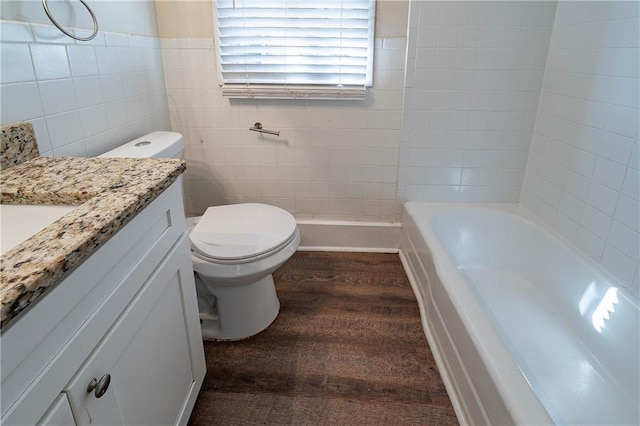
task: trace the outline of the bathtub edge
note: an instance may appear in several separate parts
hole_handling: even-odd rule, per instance
[[[423,330],[440,375],[457,417],[458,422],[462,425],[469,425],[468,416],[461,399],[458,394],[457,387],[449,370],[449,366],[441,352],[440,347],[435,340],[434,334],[428,324],[425,305],[423,298],[413,273],[411,266],[402,249],[399,249],[399,255],[400,259],[418,304]]]

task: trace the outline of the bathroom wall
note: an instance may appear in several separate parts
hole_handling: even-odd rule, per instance
[[[406,89],[404,101],[404,122],[398,201],[450,201],[517,202],[519,198],[540,91],[556,4],[552,2],[413,1],[411,5]]]
[[[0,7],[0,123],[8,123],[23,120],[33,123],[41,154],[60,156],[92,156],[153,130],[170,129],[170,123],[154,3],[134,1],[110,2],[90,2],[100,26],[98,36],[90,42],[77,42],[66,36],[49,24],[40,1],[3,1]],[[80,3],[50,1],[51,11],[60,23],[77,28],[92,28],[92,22]],[[85,35],[90,30],[77,30],[78,35]]]
[[[172,128],[185,135],[185,156],[189,166],[185,176],[186,208],[191,213],[200,213],[212,205],[233,202],[263,202],[280,206],[295,214],[297,218],[310,218],[379,221],[393,221],[397,219],[396,190],[401,126],[406,34],[406,2],[392,1],[378,1],[376,43],[373,86],[364,101],[296,101],[232,100],[222,97],[218,84],[212,34],[203,34],[212,19],[210,3],[193,2],[185,9],[180,2],[158,2],[159,29],[163,39],[163,52]],[[263,136],[248,130],[258,120],[266,128],[281,131],[281,137]],[[171,17],[188,20],[189,25],[177,25]],[[400,20],[397,11],[398,7],[405,11]]]
[[[156,37],[158,33],[155,4],[154,0],[119,0],[117,2],[98,0],[88,2],[99,22],[99,28],[103,31],[119,33],[142,35]],[[2,0],[0,7],[0,20],[16,21],[50,25],[50,21],[44,12],[41,0]],[[90,16],[86,10],[78,1],[60,0],[48,0],[47,4],[55,19],[61,24],[66,24],[74,28],[93,28],[93,23]]]
[[[587,255],[619,279],[635,293],[640,294],[638,262],[640,247],[639,175],[640,157],[638,150],[640,82],[638,67],[640,39],[639,20],[639,5],[638,1],[580,2],[561,1],[558,6],[542,92],[522,195],[522,204],[533,211],[540,219],[552,226]]]
[[[161,37],[170,38],[213,38],[212,0],[156,0],[156,6],[158,22]],[[376,37],[405,37],[407,26],[408,0],[376,0]]]
[[[374,84],[365,102],[225,100],[218,89],[210,0],[157,1],[157,23],[154,2],[92,2],[101,25],[99,37],[90,43],[73,42],[48,24],[38,1],[3,1],[0,5],[0,123],[27,120],[33,123],[42,153],[49,155],[94,155],[151,130],[171,129],[185,134],[188,168],[185,185],[188,211],[195,214],[216,203],[259,201],[282,206],[301,218],[395,221],[405,200],[519,201],[639,294],[639,208],[638,97],[639,2],[561,1],[557,9],[554,2],[412,1],[408,25],[406,1],[378,0]],[[63,21],[80,28],[90,27],[84,11],[50,1]],[[282,132],[280,138],[258,135],[247,130],[256,121]]]

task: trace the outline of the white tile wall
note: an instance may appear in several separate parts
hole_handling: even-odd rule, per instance
[[[185,134],[187,167],[185,185],[188,212],[199,213],[209,206],[222,203],[258,201],[281,206],[301,218],[395,221],[404,200],[482,201],[521,202],[634,291],[640,293],[640,247],[639,58],[640,38],[638,1],[561,2],[557,10],[554,2],[412,1],[408,38],[376,39],[374,86],[364,102],[231,100],[222,97],[217,82],[213,42],[201,39],[157,39],[126,34],[101,33],[90,43],[75,43],[50,26],[0,21],[0,123],[27,120],[33,123],[41,152],[46,155],[93,155],[152,130],[171,128]],[[247,130],[256,121],[282,132],[280,138],[262,136]]]
[[[18,22],[0,21],[0,122],[4,124],[24,120],[31,122],[34,126],[41,154],[60,156],[93,156],[152,130],[170,130],[170,123],[159,38],[102,32],[91,42],[77,42],[63,35],[54,27]]]
[[[400,137],[404,71],[405,38],[376,39],[374,84],[364,101],[302,101],[230,100],[222,97],[217,81],[215,53],[211,40],[193,39],[163,39],[163,55],[173,130],[185,134],[187,168],[185,186],[187,210],[192,213],[201,213],[210,205],[238,202],[263,202],[283,207],[300,218],[388,221],[396,220],[396,184]],[[281,137],[266,136],[247,130],[258,120],[265,128],[281,130]]]
[[[639,103],[640,97],[638,63],[640,36],[638,24],[640,11],[638,1],[578,2],[561,1],[558,6],[549,52],[549,56],[522,195],[522,203],[620,280],[636,294],[640,293],[638,271],[640,240],[638,133],[640,116]]]
[[[400,177],[398,192],[399,206],[401,201],[455,201],[518,202],[542,80],[556,3],[540,1],[520,2],[451,1],[434,2],[413,1],[410,9],[409,40]]]

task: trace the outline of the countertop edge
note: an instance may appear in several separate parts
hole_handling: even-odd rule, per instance
[[[99,164],[107,167],[126,162],[132,167],[118,170],[107,178],[100,191],[99,185],[79,196],[73,192],[73,185],[57,191],[41,191],[40,198],[34,197],[33,192],[25,191],[26,196],[21,199],[24,204],[45,204],[49,201],[76,200],[87,199],[74,210],[19,245],[3,254],[0,260],[0,331],[4,329],[47,292],[52,289],[89,257],[100,247],[180,177],[186,169],[185,161],[178,160],[123,159],[119,162],[113,159],[79,159],[70,159],[75,164],[84,164],[88,167]],[[3,182],[3,201],[22,202],[17,190],[4,192],[5,187]],[[66,233],[72,234],[67,244],[63,241]],[[147,181],[129,184],[137,178]],[[57,238],[58,245],[52,243],[52,238]],[[29,162],[21,164],[28,169]],[[40,258],[34,255],[38,250]],[[47,163],[45,159],[37,163]],[[38,203],[38,199],[46,202]]]

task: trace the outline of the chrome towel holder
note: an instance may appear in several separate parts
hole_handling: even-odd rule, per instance
[[[82,5],[87,9],[90,14],[93,21],[93,32],[90,36],[86,37],[80,37],[68,32],[59,24],[57,22],[53,17],[50,11],[46,0],[42,0],[43,7],[47,16],[56,27],[62,32],[66,35],[76,40],[81,41],[88,41],[93,39],[97,35],[98,29],[98,23],[96,18],[92,10],[84,0],[79,0]]]
[[[253,127],[248,128],[250,131],[254,131],[262,133],[265,133],[273,135],[280,136],[280,131],[268,130],[263,128],[262,124],[260,122],[256,122]]]

